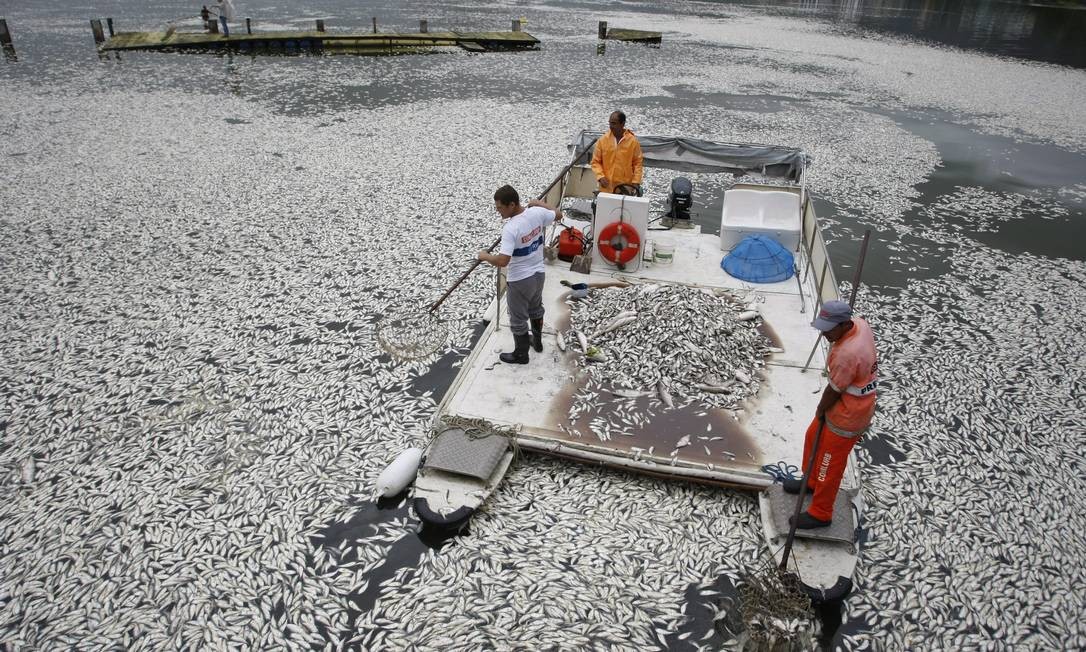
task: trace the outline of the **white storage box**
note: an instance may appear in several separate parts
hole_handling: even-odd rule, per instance
[[[797,193],[777,190],[733,189],[725,192],[724,197],[720,235],[721,250],[729,251],[748,235],[761,234],[769,236],[791,251],[798,251],[801,239],[801,225],[800,198]]]

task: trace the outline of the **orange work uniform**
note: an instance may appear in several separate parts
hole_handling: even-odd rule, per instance
[[[622,184],[641,184],[643,175],[643,156],[640,144],[633,132],[625,128],[621,139],[617,141],[612,132],[608,131],[598,139],[594,148],[591,166],[598,182],[600,192],[612,192],[615,187]],[[606,177],[609,183],[606,187],[599,181]]]
[[[864,319],[853,317],[853,327],[844,336],[832,345],[827,364],[830,386],[842,395],[826,412],[826,422],[815,458],[814,466],[807,482],[814,494],[808,510],[809,515],[821,520],[832,520],[833,507],[851,449],[870,425],[875,411],[877,380],[877,356],[872,330]],[[805,464],[809,463],[812,447],[821,421],[816,417],[806,430],[803,458]]]

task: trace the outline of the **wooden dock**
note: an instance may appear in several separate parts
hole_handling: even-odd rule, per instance
[[[612,28],[606,30],[606,34],[604,38],[608,40],[615,40],[648,44],[660,44],[662,40],[662,33],[658,32],[629,29]]]
[[[436,47],[458,47],[471,52],[485,52],[536,49],[540,41],[526,32],[430,32],[399,34],[387,33],[333,33],[321,31],[283,31],[279,32],[239,33],[223,34],[196,32],[118,32],[100,46],[103,51],[150,50],[165,51],[217,51],[226,50],[251,53],[294,54],[313,52],[380,55],[422,52]]]

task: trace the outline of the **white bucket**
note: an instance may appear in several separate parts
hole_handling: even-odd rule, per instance
[[[674,256],[674,244],[656,243],[654,250],[654,263],[661,265],[669,265],[673,262]]]

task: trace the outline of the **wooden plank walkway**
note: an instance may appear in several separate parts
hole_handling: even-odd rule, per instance
[[[104,51],[145,50],[176,51],[180,50],[213,51],[226,49],[240,51],[281,53],[285,52],[323,50],[341,53],[375,54],[419,51],[434,47],[460,47],[472,52],[535,49],[540,41],[526,32],[435,32],[402,34],[384,33],[340,33],[316,31],[278,31],[280,32],[233,33],[228,37],[222,34],[187,32],[119,32],[100,47]]]

